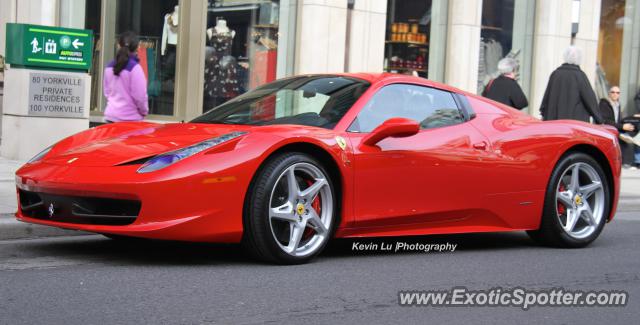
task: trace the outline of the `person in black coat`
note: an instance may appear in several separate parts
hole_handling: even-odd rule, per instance
[[[636,130],[635,126],[631,123],[626,122],[626,120],[622,118],[622,112],[619,100],[620,96],[620,88],[617,86],[612,86],[609,91],[608,98],[603,98],[600,100],[599,107],[603,120],[603,124],[607,124],[616,127],[620,133],[632,133]],[[634,164],[634,145],[625,142],[619,139],[619,142],[623,159],[623,163],[626,167]]]
[[[501,74],[500,76],[490,81],[483,91],[482,96],[486,97],[517,109],[522,109],[528,106],[528,102],[525,95],[515,79],[515,74],[518,69],[518,64],[516,60],[512,58],[504,58],[498,62],[498,69]]]
[[[585,73],[580,68],[581,52],[576,46],[570,46],[564,53],[564,63],[551,74],[541,105],[540,111],[544,120],[572,119],[587,122],[588,123],[592,117],[597,124],[602,124],[602,118],[599,110],[596,96]]]
[[[603,120],[603,124],[607,124],[615,127],[621,132],[633,132],[635,129],[634,125],[630,123],[623,123],[622,114],[621,108],[619,100],[620,96],[620,89],[617,85],[610,88],[610,89],[608,98],[603,98],[600,100],[599,107],[601,115]]]

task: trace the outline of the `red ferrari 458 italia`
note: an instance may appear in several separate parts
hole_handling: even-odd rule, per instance
[[[16,180],[19,203],[17,218],[25,222],[99,233],[114,238],[130,237],[205,242],[243,243],[256,257],[275,263],[303,263],[318,255],[332,237],[366,237],[506,231],[526,231],[538,242],[559,247],[582,247],[594,241],[615,212],[619,192],[621,161],[616,130],[574,121],[543,121],[484,98],[420,78],[390,74],[299,75],[267,84],[214,108],[188,123],[159,124],[140,122],[122,122],[95,127],[64,139],[37,155],[17,172]]]

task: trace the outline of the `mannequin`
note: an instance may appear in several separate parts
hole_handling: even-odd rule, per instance
[[[166,14],[164,18],[164,23],[162,36],[161,53],[163,55],[165,55],[167,44],[173,45],[177,45],[178,39],[178,33],[179,11],[179,6],[176,5],[173,12]]]
[[[232,38],[236,37],[235,36],[235,31],[229,29],[226,20],[222,19],[219,19],[214,27],[207,29],[206,34],[207,32],[208,39],[211,40],[214,34],[224,36],[229,36]]]
[[[178,40],[179,6],[176,5],[173,12],[167,13],[164,17],[164,24],[163,28],[160,53],[162,57],[161,62],[161,80],[174,82],[176,59],[176,47]]]
[[[236,58],[231,55],[231,45],[236,32],[228,28],[225,20],[219,19],[214,27],[207,30],[208,45],[206,48],[205,61],[204,105],[205,111],[219,105],[236,96],[239,95],[239,83],[237,77],[237,65]]]
[[[277,30],[269,28],[254,28],[252,35],[253,42],[250,54],[251,64],[252,68],[249,73],[249,88],[252,89],[272,81],[276,80],[277,52],[278,45],[277,40]]]

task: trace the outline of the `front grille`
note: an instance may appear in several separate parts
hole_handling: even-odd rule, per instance
[[[138,216],[141,208],[141,202],[136,200],[128,200],[104,198],[54,195],[52,194],[19,190],[19,195],[21,207],[21,213],[28,217],[45,220],[67,223],[82,224],[105,225],[127,225],[133,223]]]

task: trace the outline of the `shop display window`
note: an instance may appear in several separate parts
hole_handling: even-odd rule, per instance
[[[94,38],[92,60],[92,66],[89,73],[93,76],[91,82],[91,87],[90,110],[93,111],[99,111],[99,99],[102,94],[100,93],[101,87],[100,83],[102,74],[101,73],[100,59],[101,51],[101,44],[100,40],[102,35],[101,30],[101,14],[102,0],[87,0],[85,7],[84,28],[93,30]]]
[[[598,48],[598,81],[602,86],[601,96],[606,96],[608,92],[609,87],[620,84],[621,65],[623,42],[623,36],[625,16],[625,0],[603,0],[601,13],[600,24]]]
[[[250,90],[276,79],[279,23],[279,1],[249,0],[210,0],[208,4],[205,57],[204,78],[203,111],[207,111],[228,101]],[[271,111],[265,108],[265,112]]]
[[[387,12],[387,26],[385,44],[385,56],[384,67],[385,71],[390,72],[416,75],[426,77],[428,72],[428,62],[429,38],[431,23],[431,1],[423,0],[389,0]]]
[[[478,93],[482,92],[484,87],[493,79],[500,75],[497,68],[499,60],[508,56],[518,59],[520,49],[512,49],[514,6],[515,0],[485,0],[483,4],[480,51],[479,60],[478,83]]]
[[[478,82],[477,93],[480,94],[491,80],[499,76],[498,63],[501,59],[507,57],[515,59],[518,63],[519,69],[516,73],[516,79],[527,95],[530,77],[532,50],[534,12],[535,4],[532,0],[483,0],[482,5],[481,34],[478,73]]]
[[[117,49],[117,35],[129,30],[136,32],[140,38],[140,42],[137,52],[139,62],[147,78],[149,102],[149,114],[174,116],[174,104],[175,82],[179,23],[179,0],[118,0],[116,10],[116,24],[115,28],[116,38],[107,46],[114,51],[114,57]]]

